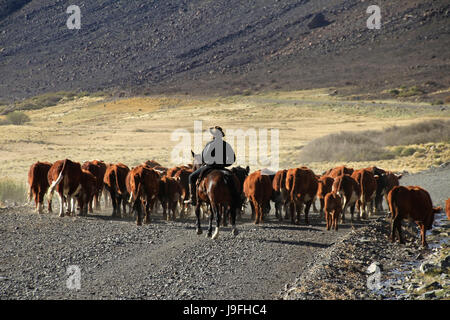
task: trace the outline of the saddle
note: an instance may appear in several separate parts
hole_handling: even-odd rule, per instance
[[[196,185],[198,186],[201,182],[210,172],[214,170],[218,170],[224,173],[225,177],[225,180],[227,180],[227,178],[233,175],[232,171],[226,168],[220,168],[210,167],[201,172],[197,180]]]

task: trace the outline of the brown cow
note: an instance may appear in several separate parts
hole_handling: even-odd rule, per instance
[[[163,215],[164,219],[175,221],[176,217],[176,209],[182,195],[182,190],[180,184],[176,178],[173,178],[165,176],[159,181],[159,186],[158,199],[161,203],[163,210]],[[172,217],[169,215],[172,211]]]
[[[344,166],[340,166],[328,170],[322,175],[327,176],[334,178],[346,174],[350,175],[353,173],[354,169],[352,168],[348,168]]]
[[[450,220],[450,199],[449,197],[446,201],[446,211],[447,219]]]
[[[88,210],[88,206],[92,204],[92,200],[98,191],[98,185],[96,176],[89,171],[82,168],[82,171],[80,183],[82,187],[80,192],[77,197],[79,208],[80,206],[80,216],[87,216]]]
[[[331,192],[327,194],[326,195],[324,199],[324,206],[326,225],[327,230],[331,230],[329,229],[333,227],[336,232],[338,229],[338,222],[339,216],[342,211],[342,200],[340,196],[336,193]]]
[[[120,207],[122,203],[124,214],[126,214],[126,207],[129,196],[126,185],[126,179],[127,175],[130,170],[127,166],[121,163],[110,165],[107,169],[104,176],[104,182],[106,190],[109,192],[111,197],[113,208],[112,217],[121,217],[121,211]]]
[[[189,196],[189,175],[194,171],[186,166],[182,166],[176,171],[172,177],[173,177],[177,180],[178,180],[181,190],[181,196],[180,203],[181,209],[180,216],[183,216],[187,214],[189,207],[190,209],[190,204],[186,203],[184,203],[187,199]]]
[[[374,211],[374,203],[376,194],[377,186],[377,181],[374,176],[374,175],[370,169],[361,169],[353,172],[351,176],[359,184],[360,190],[360,197],[357,202],[357,206],[359,210],[360,217],[366,219],[367,217],[367,211],[369,211],[369,216],[370,218]]]
[[[129,173],[129,187],[128,191],[130,195],[129,201],[137,214],[137,219],[136,221],[137,225],[142,225],[142,216],[144,208],[146,212],[144,220],[144,223],[150,223],[150,212],[153,207],[158,195],[159,189],[159,182],[160,178],[158,173],[150,167],[141,165],[132,169]]]
[[[421,240],[422,246],[427,247],[426,236],[426,231],[431,229],[434,219],[434,214],[438,212],[443,208],[439,207],[435,208],[432,205],[432,201],[428,192],[420,187],[416,186],[396,186],[388,193],[388,203],[392,213],[391,232],[391,241],[395,243],[395,233],[397,230],[400,243],[404,243],[401,233],[401,221],[404,219],[408,219],[413,221],[420,227],[421,233]]]
[[[321,219],[323,217],[324,209],[324,199],[326,195],[332,191],[333,181],[334,183],[334,178],[327,176],[324,175],[319,178],[318,181],[317,198],[319,198],[320,204],[320,215]]]
[[[395,174],[392,172],[388,171],[378,176],[377,183],[377,190],[375,202],[377,211],[383,211],[382,201],[383,199],[383,194],[385,197],[387,203],[388,201],[388,193],[396,186],[400,186],[399,181],[402,177],[402,174]]]
[[[244,182],[243,189],[245,195],[249,200],[251,204],[252,208],[255,212],[255,224],[261,223],[263,219],[263,212],[265,207],[270,206],[270,201],[272,193],[272,183],[270,177],[266,175],[261,174],[261,169],[252,173],[246,178]]]
[[[104,176],[107,168],[106,164],[102,161],[95,160],[93,161],[87,161],[83,163],[82,168],[83,169],[87,170],[95,176],[96,180],[96,186],[95,193],[93,198],[89,204],[89,212],[93,214],[93,201],[96,210],[101,210],[100,203],[100,198],[102,194],[104,187]]]
[[[53,164],[48,173],[48,179],[50,186],[48,191],[49,195],[49,202],[50,204],[55,188],[58,194],[60,205],[60,211],[59,216],[64,217],[64,206],[66,201],[67,204],[67,213],[70,215],[75,215],[75,203],[76,197],[80,192],[82,187],[80,182],[82,173],[82,171],[80,163],[66,159],[64,160],[58,160]]]
[[[360,188],[358,183],[350,175],[346,174],[336,177],[334,180],[332,188],[332,192],[337,193],[343,200],[342,218],[341,221],[345,223],[345,213],[348,207],[350,209],[351,217],[351,221],[353,221],[354,210],[357,201],[360,197]]]
[[[161,165],[159,163],[154,160],[148,160],[144,162],[144,165],[146,165],[150,167],[151,168],[158,167],[156,166],[161,167]]]
[[[273,179],[272,184],[272,200],[275,204],[275,215],[281,222],[283,219],[282,209],[285,208],[285,219],[288,219],[288,208],[289,194],[286,188],[286,176],[288,170],[285,169],[277,171]]]
[[[51,163],[47,162],[39,162],[39,161],[30,166],[28,174],[28,183],[30,187],[28,194],[30,202],[32,197],[35,202],[35,208],[37,213],[42,214],[43,212],[43,203],[44,197],[49,187],[48,178],[48,173],[52,165]]]
[[[305,167],[300,167],[302,168],[289,169],[286,176],[286,188],[289,193],[290,208],[291,222],[295,224],[299,224],[300,214],[304,206],[305,219],[305,223],[309,225],[308,215],[312,202],[315,200],[318,187],[318,181],[313,171]],[[294,221],[294,210],[297,214],[297,218]]]

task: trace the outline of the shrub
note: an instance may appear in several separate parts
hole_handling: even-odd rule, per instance
[[[15,125],[21,125],[25,123],[30,121],[30,118],[24,113],[19,111],[15,111],[8,114],[7,114],[6,118],[9,123]]]

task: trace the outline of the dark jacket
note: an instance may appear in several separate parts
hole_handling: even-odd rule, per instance
[[[208,142],[202,152],[202,162],[207,165],[219,165],[225,167],[232,165],[235,162],[236,158],[235,154],[230,144],[220,138],[214,138],[212,141]]]

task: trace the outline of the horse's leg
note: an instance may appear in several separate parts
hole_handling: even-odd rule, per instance
[[[214,214],[216,213],[213,208],[215,205],[211,203],[210,206],[210,208],[209,223],[207,237],[211,237],[212,235],[212,223],[214,218]]]
[[[196,209],[195,207],[195,212],[197,220],[197,226],[196,224],[197,230],[197,235],[203,234],[202,233],[201,225],[200,220],[201,222],[200,202],[197,202]]]
[[[236,220],[237,210],[239,210],[239,211],[241,210],[232,206],[231,208],[230,215],[232,230],[232,235],[236,236],[238,233],[238,231],[235,224]]]
[[[222,205],[220,211],[221,209],[221,213],[223,213],[222,220],[223,218],[222,224],[225,228],[228,225],[229,213],[227,208]]]
[[[214,208],[215,213],[216,217],[216,226],[213,236],[212,234],[212,239],[217,239],[217,238],[219,234],[220,225],[221,215],[225,213],[223,212],[224,206],[220,205],[215,205]],[[211,205],[211,208],[213,208],[213,205]],[[210,221],[212,222],[212,218]]]

